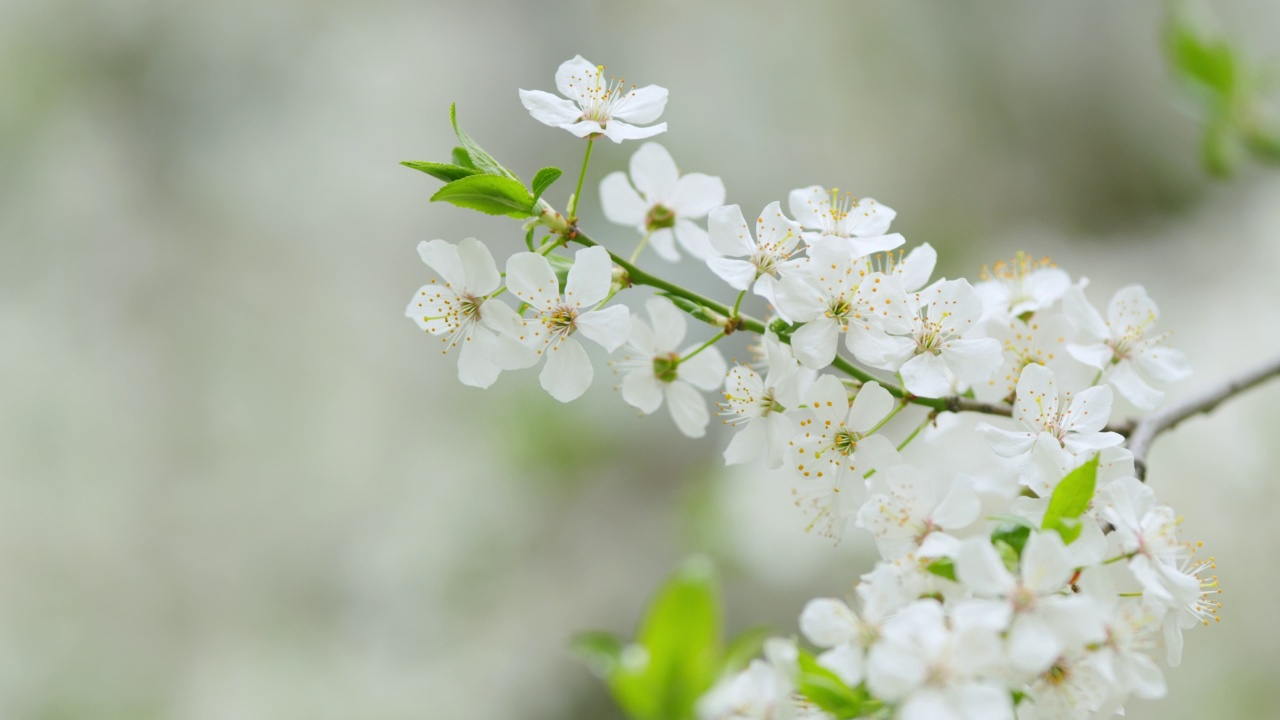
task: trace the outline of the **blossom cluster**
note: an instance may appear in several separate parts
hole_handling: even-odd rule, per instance
[[[425,331],[460,349],[457,375],[464,384],[488,388],[505,372],[541,365],[540,384],[556,400],[571,402],[590,388],[595,371],[582,337],[611,354],[621,400],[648,415],[665,405],[682,434],[703,437],[714,412],[733,430],[723,452],[727,464],[759,463],[784,475],[806,528],[838,542],[851,525],[870,534],[883,559],[857,583],[851,599],[813,599],[800,615],[800,633],[819,653],[813,661],[879,718],[1103,718],[1121,710],[1128,697],[1159,698],[1167,689],[1157,657],[1178,664],[1184,630],[1217,618],[1217,580],[1179,531],[1180,519],[1136,476],[1134,458],[1112,415],[1156,408],[1166,385],[1190,375],[1185,355],[1167,345],[1156,305],[1137,284],[1119,290],[1102,312],[1087,298],[1088,281],[1025,253],[983,269],[977,281],[933,278],[937,252],[925,242],[908,249],[889,206],[815,184],[797,188],[748,219],[716,176],[680,172],[667,149],[649,140],[633,152],[628,171],[609,174],[598,184],[602,210],[631,240],[597,245],[575,223],[576,196],[568,213],[533,212],[527,228],[548,227],[543,243],[507,257],[502,273],[488,247],[477,240],[423,242],[418,253],[438,277],[415,293],[405,313]],[[667,90],[653,86],[630,90],[579,56],[555,73],[560,94],[521,90],[521,100],[536,120],[588,139],[639,140],[659,135]],[[723,678],[697,706],[703,718],[847,717],[805,694],[804,649],[781,637],[743,672]],[[635,265],[648,248],[663,261],[700,263],[735,300],[723,304],[641,273]],[[751,363],[729,365],[715,344],[740,331],[754,332]],[[646,283],[662,291],[643,300],[643,318],[620,300]],[[765,309],[765,320],[754,320],[740,311],[747,294]],[[690,316],[709,325],[702,338],[690,340]]]

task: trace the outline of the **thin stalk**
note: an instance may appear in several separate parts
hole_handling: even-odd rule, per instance
[[[679,358],[677,365],[689,360],[707,348],[713,345],[726,336],[723,332],[718,333],[707,341],[684,357]]]
[[[570,200],[568,211],[570,222],[576,221],[576,212],[584,180],[592,150],[594,141],[594,137],[588,137],[588,140],[582,166],[574,194]]]
[[[652,234],[652,230],[646,232],[630,257],[629,262],[634,264],[637,260],[641,252],[647,244]]]

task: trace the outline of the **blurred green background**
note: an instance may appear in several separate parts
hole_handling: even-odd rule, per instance
[[[1096,305],[1129,282],[1146,284],[1199,373],[1171,396],[1280,351],[1280,174],[1249,167],[1228,183],[1209,180],[1199,159],[1200,125],[1171,81],[1160,51],[1160,3],[1074,2],[529,2],[0,0],[0,718],[194,719],[617,718],[602,688],[564,650],[570,633],[592,627],[628,634],[648,595],[687,552],[707,551],[722,567],[731,629],[766,622],[789,634],[806,598],[846,592],[874,558],[857,531],[841,548],[805,533],[778,477],[719,469],[725,434],[687,441],[663,413],[643,420],[617,397],[603,363],[588,396],[565,407],[548,398],[531,372],[506,375],[488,392],[459,386],[453,362],[401,315],[411,293],[430,276],[413,249],[420,240],[477,236],[502,253],[522,245],[518,224],[426,202],[438,183],[396,162],[448,157],[450,102],[473,137],[526,178],[544,164],[576,171],[581,142],[527,117],[515,90],[552,89],[555,67],[577,52],[634,82],[670,88],[665,143],[685,170],[719,174],[747,214],[812,182],[873,196],[900,212],[894,228],[941,251],[940,275],[975,277],[980,266],[1025,249],[1089,278]],[[1163,437],[1152,453],[1149,481],[1217,557],[1226,603],[1221,625],[1189,634],[1185,664],[1170,672],[1170,698],[1130,706],[1130,718],[1280,717],[1280,624],[1277,620],[1280,382]],[[1213,2],[1223,26],[1262,59],[1280,47],[1280,5],[1262,0]],[[587,187],[625,164],[636,145],[599,144]],[[606,227],[592,191],[583,200],[584,225],[630,249],[631,231]],[[672,274],[727,297],[706,269],[682,266]],[[547,196],[563,207],[569,177]]]

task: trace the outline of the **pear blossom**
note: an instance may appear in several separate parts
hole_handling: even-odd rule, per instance
[[[899,233],[886,234],[896,212],[870,198],[853,198],[848,194],[841,196],[838,189],[827,190],[820,186],[814,186],[792,190],[788,197],[790,213],[805,230],[803,237],[810,246],[825,237],[841,238],[851,253],[860,256],[891,250],[906,242]]]
[[[800,250],[801,232],[799,224],[785,217],[777,201],[766,206],[757,219],[755,236],[753,237],[739,205],[724,206],[711,210],[708,217],[709,242],[716,253],[705,258],[709,268],[732,287],[742,291],[754,287],[754,292],[776,306],[774,299],[774,287],[782,271],[795,267],[803,261],[792,257]],[[779,314],[788,319],[784,312],[779,308]]]
[[[677,426],[687,437],[703,437],[710,418],[706,402],[699,391],[711,391],[717,389],[725,372],[725,361],[715,347],[690,347],[681,352],[676,349],[683,340],[687,329],[685,316],[668,298],[654,297],[645,302],[652,325],[633,317],[631,331],[627,344],[631,354],[616,366],[626,372],[621,384],[621,391],[624,401],[649,415],[662,405],[664,399]]]
[[[1073,457],[1121,444],[1125,438],[1117,433],[1104,430],[1110,415],[1112,396],[1109,386],[1090,387],[1069,399],[1060,396],[1054,373],[1043,365],[1029,364],[1023,370],[1019,378],[1014,407],[1014,420],[1020,430],[1004,430],[987,423],[981,423],[975,428],[986,436],[994,451],[1003,457],[1016,457],[1030,453],[1040,437],[1050,442],[1040,444],[1051,452],[1065,452]]]
[[[648,138],[666,131],[666,122],[646,127],[638,127],[655,121],[663,113],[669,93],[666,88],[650,85],[641,88],[625,86],[621,78],[604,77],[604,66],[597,66],[578,55],[559,66],[555,76],[556,85],[563,98],[544,91],[520,89],[519,93],[522,103],[535,119],[549,126],[562,128],[581,138],[596,135],[603,135],[617,143],[627,140]]]
[[[494,384],[501,371],[529,367],[537,361],[537,355],[515,339],[522,331],[522,322],[516,312],[503,302],[492,297],[502,281],[488,248],[474,238],[467,238],[456,246],[440,239],[418,243],[420,259],[442,277],[444,284],[433,281],[418,290],[408,304],[405,314],[428,333],[442,337],[447,349],[461,345],[458,364],[459,381],[466,385],[484,388]]]
[[[838,351],[839,339],[843,334],[847,349],[861,360],[880,358],[895,348],[886,332],[909,332],[910,325],[905,319],[905,294],[898,280],[880,273],[867,273],[867,264],[834,241],[826,238],[811,250],[807,272],[788,274],[776,288],[776,305],[780,314],[804,324],[791,335],[791,344],[800,362],[809,368],[823,369],[832,363]]]
[[[901,557],[917,550],[927,539],[931,541],[931,553],[951,554],[960,546],[960,541],[945,533],[967,527],[979,517],[981,503],[971,479],[959,474],[949,482],[938,476],[922,474],[909,464],[891,466],[872,477],[872,487],[881,491],[870,497],[857,513],[857,525],[870,531],[882,556],[888,559]]]
[[[711,209],[725,204],[725,188],[720,178],[698,173],[680,175],[675,163],[668,151],[658,143],[648,142],[640,146],[630,159],[630,181],[624,172],[612,172],[601,181],[600,200],[605,216],[612,222],[637,228],[662,259],[674,262],[680,258],[674,246],[677,241],[687,253],[700,260],[705,259],[711,250],[707,232],[693,221],[706,216]]]
[[[516,253],[507,262],[507,287],[530,307],[537,317],[523,321],[524,329],[521,339],[547,359],[540,376],[540,383],[554,398],[562,402],[569,402],[581,396],[590,385],[593,375],[592,367],[584,349],[575,337],[578,332],[612,352],[625,342],[631,331],[631,321],[628,309],[624,306],[590,309],[608,297],[612,281],[612,259],[604,248],[597,246],[578,250],[567,277],[563,296],[559,293],[558,281],[549,261],[542,255],[530,252]]]
[[[1152,383],[1170,383],[1185,379],[1191,372],[1186,356],[1180,351],[1165,347],[1161,344],[1168,333],[1154,334],[1150,331],[1159,318],[1158,308],[1140,285],[1130,285],[1118,291],[1109,304],[1106,321],[1085,298],[1082,288],[1072,287],[1064,296],[1064,309],[1081,334],[1080,342],[1069,344],[1066,349],[1077,360],[1104,373],[1107,381],[1123,396],[1139,408],[1146,410],[1156,407],[1163,398],[1163,392],[1153,387]]]
[[[729,465],[746,463],[764,457],[767,466],[772,469],[780,468],[790,440],[795,431],[795,422],[788,412],[801,404],[801,397],[814,382],[814,373],[802,367],[794,357],[789,346],[781,343],[771,331],[764,336],[763,347],[768,362],[765,378],[747,365],[737,365],[728,372],[724,381],[724,401],[719,414],[727,416],[725,423],[739,428],[724,451],[725,462]]]
[[[905,389],[916,395],[926,397],[942,397],[953,390],[952,374],[966,383],[973,384],[985,381],[995,373],[1002,361],[1000,344],[992,338],[968,338],[964,336],[982,315],[982,304],[972,286],[965,280],[937,282],[919,292],[893,299],[910,329],[901,337],[895,337],[893,345],[877,357],[865,352],[858,357],[872,366],[900,372]]]
[[[876,382],[865,383],[851,402],[843,384],[834,376],[824,375],[815,382],[806,396],[809,417],[799,422],[799,431],[790,442],[789,457],[797,484],[793,492],[796,504],[811,519],[807,529],[818,528],[821,535],[839,540],[846,519],[854,514],[866,496],[866,483],[862,475],[869,470],[896,464],[898,460],[896,449],[884,436],[871,433],[892,410],[895,402],[891,394]]]

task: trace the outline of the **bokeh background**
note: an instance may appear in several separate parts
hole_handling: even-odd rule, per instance
[[[564,407],[541,392],[533,372],[506,375],[488,392],[459,386],[453,364],[401,314],[410,294],[430,276],[413,249],[421,239],[479,237],[498,249],[521,245],[518,224],[426,202],[438,183],[396,162],[448,157],[450,102],[471,134],[526,178],[544,164],[576,171],[581,143],[526,116],[516,88],[551,89],[555,66],[578,52],[635,82],[670,87],[665,143],[686,170],[718,174],[747,213],[807,183],[844,187],[898,209],[897,231],[940,249],[940,272],[956,278],[1023,248],[1091,278],[1095,304],[1129,281],[1146,285],[1199,372],[1172,397],[1280,350],[1280,173],[1248,168],[1229,182],[1210,181],[1199,162],[1200,127],[1171,82],[1159,48],[1163,6],[1155,2],[585,2],[334,0],[0,0],[0,717],[26,719],[617,718],[602,688],[565,651],[569,634],[589,627],[629,633],[648,595],[687,553],[706,552],[721,566],[733,630],[763,621],[788,634],[806,598],[846,592],[874,555],[856,531],[841,548],[805,534],[776,477],[720,469],[721,428],[703,442],[684,439],[665,415],[643,418],[621,402],[602,364],[588,396]],[[1273,383],[1158,441],[1149,480],[1218,558],[1226,604],[1221,625],[1193,632],[1166,701],[1130,705],[1132,718],[1280,717],[1279,486],[1280,383]],[[1260,59],[1280,48],[1280,5],[1262,0],[1213,2],[1221,23]],[[634,146],[598,145],[587,188],[625,164]],[[594,193],[586,196],[583,222],[608,236]],[[678,276],[716,289],[705,270],[680,267]],[[549,196],[564,204],[568,177]]]

